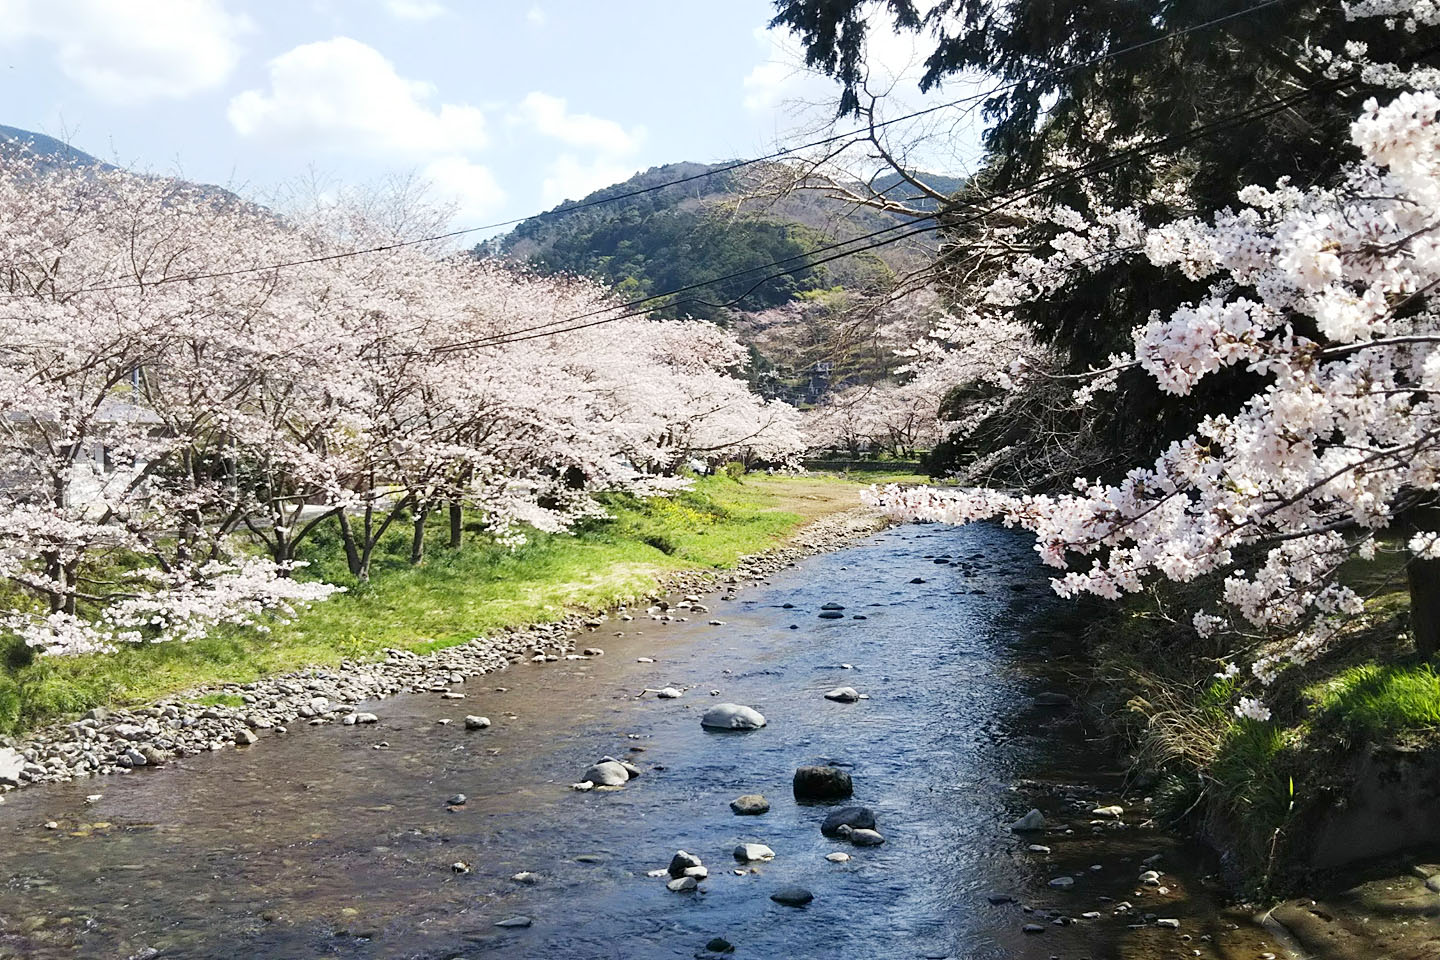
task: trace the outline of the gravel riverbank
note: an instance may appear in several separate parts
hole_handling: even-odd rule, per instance
[[[144,708],[90,711],[78,721],[50,726],[13,741],[0,737],[0,794],[31,784],[64,781],[99,774],[115,774],[232,746],[249,747],[265,737],[284,734],[293,724],[362,724],[375,721],[375,715],[358,710],[359,705],[405,692],[430,692],[449,699],[464,700],[463,681],[517,664],[604,655],[600,647],[582,646],[587,637],[598,632],[609,622],[645,618],[657,621],[691,619],[718,614],[699,602],[699,593],[721,591],[724,599],[807,556],[841,548],[888,525],[886,520],[867,510],[852,510],[816,519],[779,547],[744,559],[731,571],[689,571],[668,578],[651,602],[592,616],[578,615],[474,640],[424,656],[392,649],[378,662],[345,661],[338,669],[305,670],[243,684],[218,684],[184,692]],[[196,702],[216,695],[241,698],[243,706],[209,705]],[[664,596],[689,595],[672,605]]]

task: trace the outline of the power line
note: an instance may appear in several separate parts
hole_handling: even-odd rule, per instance
[[[858,237],[825,246],[797,255],[594,311],[486,337],[435,347],[433,353],[504,345],[542,337],[563,334],[650,313],[654,307],[634,308],[682,293],[739,278],[797,260],[806,260],[800,265],[762,277],[745,292],[721,305],[691,298],[669,304],[693,303],[713,307],[734,307],[767,282],[849,256],[937,230],[965,226],[1059,184],[1074,182],[1119,166],[1168,147],[1177,147],[1276,114],[1307,98],[1339,89],[1352,81],[1352,77],[1343,77],[1195,127],[1180,135],[1173,135],[1126,149],[996,195],[986,201],[1003,200],[966,218],[922,227],[851,250],[839,249],[867,239],[913,227],[922,222],[941,218],[938,212]],[[564,326],[615,310],[628,312],[572,326]],[[819,259],[811,259],[815,254],[837,251]],[[972,203],[965,205],[975,209],[980,204]]]
[[[773,160],[816,147],[823,146],[944,110],[976,102],[1028,83],[1036,83],[1052,79],[1174,39],[1221,25],[1293,0],[1263,0],[1253,6],[1183,28],[1060,68],[997,86],[987,91],[928,107],[900,116],[753,158],[732,162],[703,172],[606,197],[583,201],[562,209],[359,249],[247,267],[159,278],[148,281],[129,281],[72,290],[70,295],[150,287],[174,283],[248,275],[292,267],[319,264],[352,257],[383,253],[517,224],[545,215],[561,216],[604,204],[616,202]],[[14,299],[31,295],[7,294],[3,299]]]

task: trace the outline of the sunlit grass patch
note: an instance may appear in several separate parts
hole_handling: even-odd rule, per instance
[[[1364,664],[1349,668],[1317,688],[1317,717],[1334,723],[1342,730],[1354,736],[1395,734],[1408,731],[1440,729],[1440,674],[1429,664]]]

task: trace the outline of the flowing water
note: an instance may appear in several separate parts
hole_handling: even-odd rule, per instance
[[[1279,949],[1260,931],[1214,907],[1185,848],[1143,825],[1143,798],[1122,796],[1122,778],[1074,720],[1033,707],[1035,643],[1059,610],[1024,539],[1000,528],[897,527],[854,547],[805,562],[684,623],[611,620],[581,642],[606,648],[604,658],[522,666],[467,681],[465,701],[408,695],[367,706],[382,718],[377,726],[298,726],[247,749],[193,758],[162,769],[15,792],[0,809],[0,957],[382,957],[691,958],[722,936],[745,958],[1254,958]],[[795,804],[789,784],[796,765],[843,764],[854,776],[855,801],[875,809],[886,844],[864,849],[820,836],[825,808]],[[588,764],[606,754],[631,756],[645,774],[616,792],[571,790]],[[678,848],[701,856],[711,872],[698,893],[673,893],[645,872],[664,867]],[[718,700],[754,705],[770,722],[758,732],[704,732],[699,714]],[[1074,830],[1019,837],[1004,826],[1034,804]],[[731,849],[751,840],[772,846],[778,857],[738,876]],[[1130,829],[1092,832],[1090,805],[1125,803]],[[800,910],[771,902],[769,893],[790,882],[810,888],[816,899]],[[744,793],[763,793],[773,806],[763,817],[735,817],[728,801]],[[1142,859],[1159,852],[1167,892],[1136,886]],[[820,694],[843,683],[871,697],[854,704],[829,703]],[[490,716],[493,728],[467,733],[459,721],[467,712]],[[641,691],[672,685],[686,689],[683,698],[663,701]],[[844,619],[818,619],[821,604],[843,603]],[[1144,914],[1180,920],[1179,930],[1147,924]],[[502,929],[495,922],[523,914],[530,928]],[[1047,885],[1060,874],[1079,875],[1068,891]],[[540,875],[532,886],[509,879],[522,870]],[[842,849],[853,859],[833,864],[824,855]],[[458,792],[470,799],[454,810],[445,801]],[[1080,920],[1055,925],[1050,910]]]

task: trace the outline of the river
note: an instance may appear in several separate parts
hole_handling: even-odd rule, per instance
[[[375,726],[298,726],[249,748],[189,759],[162,769],[20,790],[0,805],[0,957],[693,958],[716,936],[734,943],[736,957],[783,958],[1251,958],[1284,953],[1263,931],[1211,901],[1199,856],[1146,822],[1144,796],[1126,794],[1120,770],[1071,713],[1033,706],[1041,647],[1034,642],[1061,612],[1024,537],[995,527],[904,526],[804,562],[683,623],[609,620],[580,643],[606,649],[599,658],[517,667],[467,681],[464,701],[410,694],[365,706],[381,717]],[[819,762],[849,769],[857,802],[875,809],[884,846],[861,848],[820,835],[825,808],[796,804],[789,788],[795,767]],[[606,754],[631,757],[644,774],[615,792],[572,790],[587,765]],[[697,893],[673,893],[646,872],[665,867],[679,848],[701,856],[711,873]],[[704,732],[699,715],[718,700],[754,706],[769,720],[758,732]],[[731,858],[738,842],[767,843],[778,856],[749,870]],[[1005,825],[1035,805],[1046,812],[1051,829],[1022,837]],[[768,895],[784,884],[803,884],[815,899],[802,909],[777,905]],[[733,815],[730,799],[762,792],[772,809],[758,818]],[[848,705],[821,697],[835,685],[853,686],[870,698]],[[1125,806],[1121,828],[1089,812],[1108,803]],[[490,716],[491,729],[466,732],[460,720],[470,713]],[[670,685],[685,691],[670,701],[640,692]],[[1140,872],[1162,870],[1161,888],[1138,885]],[[843,619],[818,618],[825,602],[844,604]],[[532,925],[508,930],[495,922],[523,915]],[[539,875],[532,885],[510,879],[520,871]],[[1066,890],[1049,886],[1059,876],[1077,878]]]

